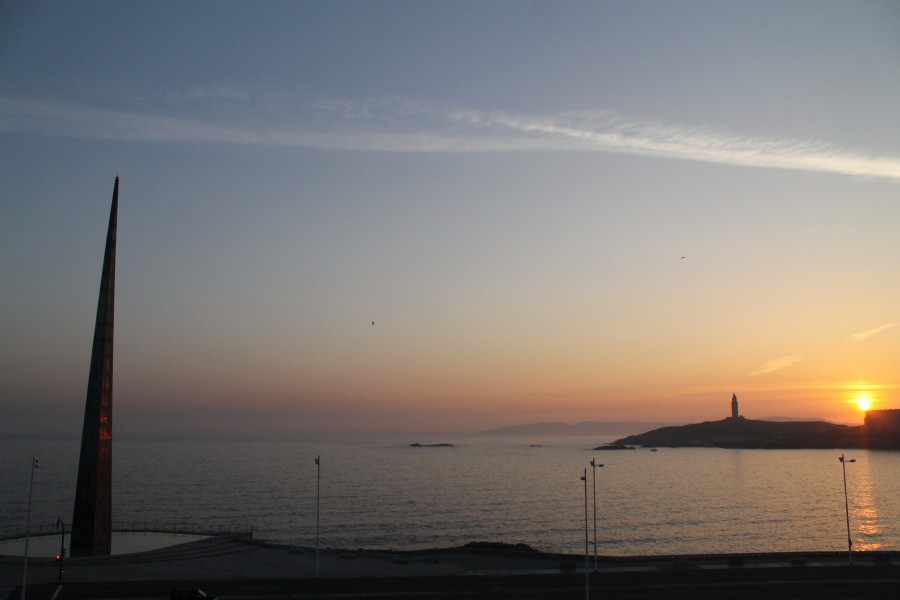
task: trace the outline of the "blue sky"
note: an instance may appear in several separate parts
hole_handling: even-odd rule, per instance
[[[864,395],[878,408],[898,407],[900,160],[900,8],[892,2],[589,2],[340,2],[4,3],[0,10],[0,229],[3,343],[0,391],[4,431],[41,430],[78,435],[112,179],[121,176],[116,317],[115,426],[119,433],[303,434],[351,429],[472,430],[529,421],[714,419],[728,414],[731,392],[738,392],[746,416],[817,416],[847,423],[861,420],[852,403]]]

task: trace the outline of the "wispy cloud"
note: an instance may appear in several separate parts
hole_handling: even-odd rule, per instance
[[[877,327],[848,336],[847,340],[853,342],[861,342],[883,331],[898,325],[897,321],[890,323],[884,324]]]
[[[196,89],[164,95],[154,110],[164,112],[116,110],[0,97],[0,131],[55,136],[145,142],[223,143],[269,145],[341,151],[413,152],[467,152],[556,151],[602,152],[669,158],[739,166],[801,170],[900,181],[900,157],[879,156],[808,140],[743,135],[719,129],[671,124],[631,118],[607,111],[555,113],[541,116],[443,106],[396,98],[313,102],[299,102],[277,97],[257,98],[238,89]]]
[[[801,357],[795,356],[785,356],[774,360],[766,362],[758,369],[750,373],[751,376],[755,376],[780,370],[791,366],[801,360]]]
[[[866,392],[900,390],[900,384],[888,384],[863,382],[843,383],[812,381],[776,382],[761,379],[750,382],[742,382],[737,386],[739,398],[742,393],[753,393],[766,394],[774,392],[794,393],[799,392],[832,392],[836,390],[842,392],[854,392],[861,391]],[[692,386],[677,389],[667,397],[673,398],[683,396],[706,395],[715,395],[730,399],[732,393],[736,387],[734,382],[702,386]]]

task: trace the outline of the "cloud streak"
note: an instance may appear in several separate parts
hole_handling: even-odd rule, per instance
[[[755,376],[780,370],[789,367],[798,362],[801,358],[797,356],[785,356],[774,360],[767,362],[755,371],[750,373],[751,376]]]
[[[815,141],[742,135],[724,130],[640,120],[605,111],[557,113],[541,116],[433,105],[402,99],[377,99],[307,103],[255,99],[246,93],[197,90],[182,94],[170,94],[160,105],[168,114],[109,109],[0,97],[0,131],[39,135],[138,142],[223,143],[294,147],[332,151],[446,153],[497,152],[597,152],[677,159],[727,165],[809,171],[900,182],[900,157],[876,156]],[[224,112],[229,117],[210,117]],[[230,110],[222,111],[225,102]]]
[[[881,325],[877,327],[848,336],[847,340],[853,342],[861,342],[883,331],[891,328],[897,325],[897,322],[894,322]]]

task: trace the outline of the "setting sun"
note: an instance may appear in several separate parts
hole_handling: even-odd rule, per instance
[[[871,406],[871,402],[867,397],[862,397],[857,400],[857,404],[860,410],[864,411],[868,411]]]

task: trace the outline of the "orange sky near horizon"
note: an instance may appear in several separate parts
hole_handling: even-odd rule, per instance
[[[771,340],[754,329],[731,325],[731,337],[719,339],[710,328],[699,329],[692,339],[689,330],[653,344],[653,331],[634,328],[618,334],[614,322],[595,316],[592,332],[588,312],[570,313],[529,328],[508,317],[480,330],[406,318],[398,311],[372,324],[326,321],[292,339],[260,320],[250,335],[242,324],[236,333],[220,327],[217,339],[181,337],[167,352],[157,352],[128,327],[120,340],[117,367],[119,405],[131,401],[141,413],[166,398],[176,412],[179,400],[194,407],[193,413],[206,415],[196,426],[216,431],[247,430],[285,434],[321,431],[373,430],[402,431],[475,431],[528,422],[635,421],[695,422],[728,417],[732,392],[738,395],[742,414],[748,418],[782,417],[823,419],[838,423],[860,424],[864,417],[856,402],[865,395],[875,408],[899,408],[890,351],[900,327],[867,328],[850,334],[833,326],[820,327],[800,344],[790,342],[804,354],[780,356],[764,353]],[[704,319],[717,318],[704,306]]]

